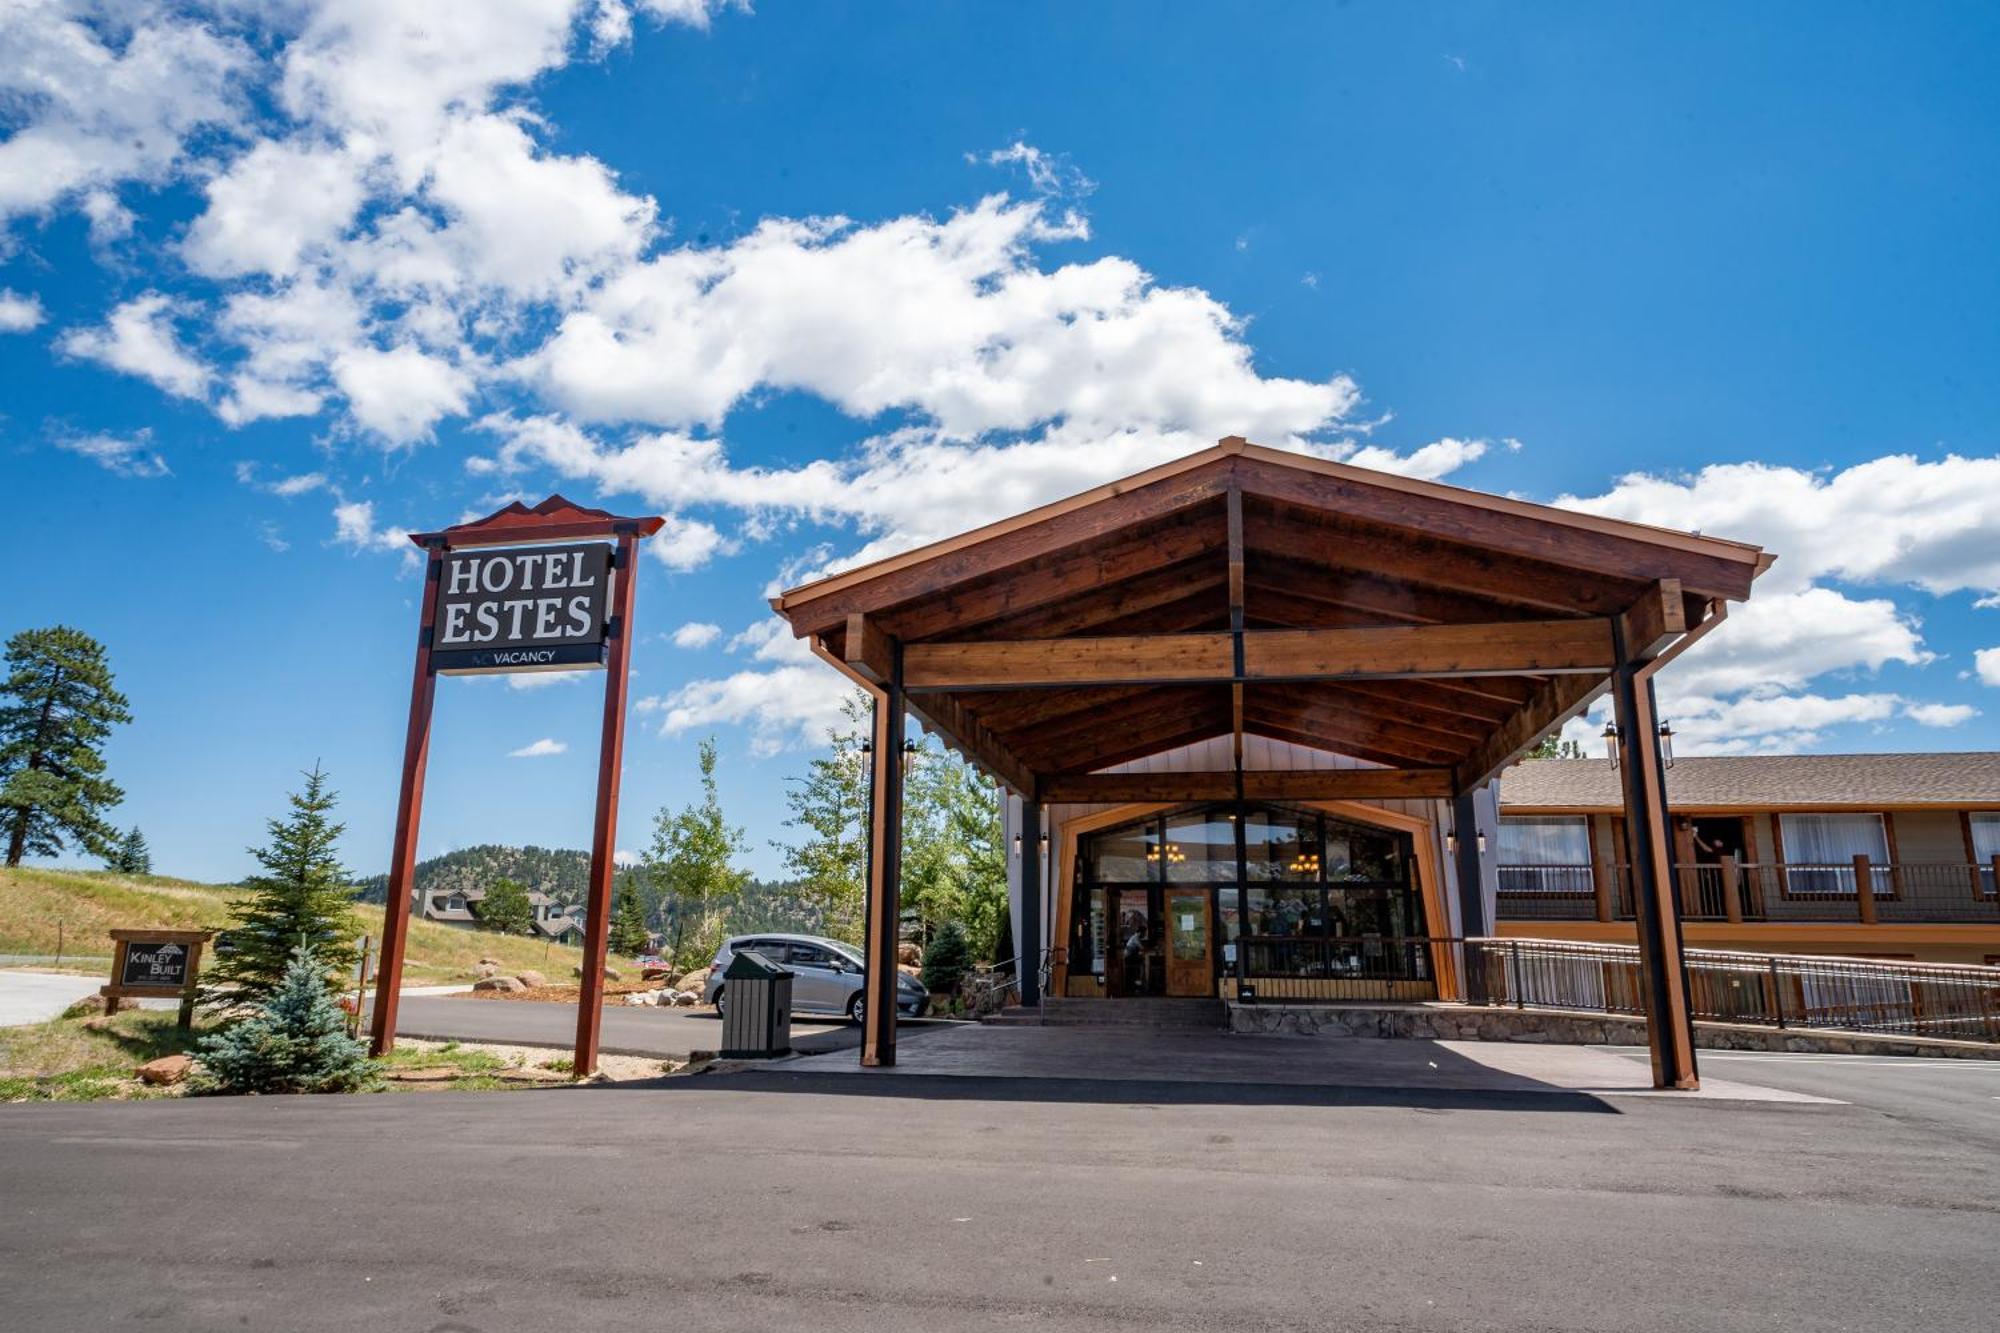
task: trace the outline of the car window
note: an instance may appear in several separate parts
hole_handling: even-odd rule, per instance
[[[791,943],[789,947],[789,956],[787,960],[790,964],[823,967],[831,967],[837,961],[828,951],[816,945],[797,943]]]

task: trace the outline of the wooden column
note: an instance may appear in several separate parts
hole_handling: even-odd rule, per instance
[[[1719,857],[1718,868],[1724,913],[1727,921],[1732,924],[1742,924],[1743,914],[1737,860],[1733,854],[1724,853]]]
[[[1486,915],[1481,858],[1474,793],[1466,792],[1455,797],[1452,806],[1452,831],[1455,842],[1454,864],[1459,896],[1460,935],[1467,939],[1492,934],[1493,924]],[[1482,957],[1469,947],[1464,950],[1463,997],[1468,1004],[1484,1004],[1489,997]]]
[[[1856,887],[1858,920],[1862,925],[1877,925],[1877,907],[1874,891],[1871,860],[1864,852],[1853,856],[1853,870]]]
[[[864,940],[866,983],[861,1063],[865,1066],[889,1066],[895,1063],[896,1030],[897,952],[900,911],[900,867],[902,847],[904,698],[902,662],[903,650],[900,640],[889,641],[890,671],[875,701],[871,759],[870,816]]]
[[[431,666],[431,651],[445,546],[441,539],[430,544],[420,614],[420,631],[415,659],[405,749],[385,904],[384,923],[371,1032],[370,1053],[379,1057],[393,1050],[401,979],[414,886],[414,873],[436,679]]]
[[[1040,971],[1044,945],[1042,940],[1044,861],[1042,853],[1043,810],[1039,803],[1024,798],[1021,805],[1020,846],[1021,941],[1016,953],[1020,998],[1022,1006],[1040,1005]]]
[[[615,584],[608,633],[608,669],[605,685],[598,781],[594,819],[573,1076],[580,1079],[596,1072],[615,861],[616,828],[625,717],[627,710],[638,535],[628,527],[619,532],[614,566]]]
[[[1642,980],[1655,1087],[1688,1090],[1699,1088],[1688,986],[1683,957],[1681,914],[1674,883],[1662,754],[1659,748],[1657,714],[1650,675],[1640,663],[1627,662],[1613,671],[1612,692],[1619,730],[1620,764]],[[1617,646],[1623,656],[1623,634]]]

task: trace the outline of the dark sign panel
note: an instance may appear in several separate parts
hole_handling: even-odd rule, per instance
[[[611,547],[603,542],[582,545],[476,549],[448,552],[442,563],[432,645],[433,663],[440,673],[453,674],[603,666],[611,571]]]
[[[150,987],[181,990],[187,981],[188,946],[178,943],[158,943],[133,940],[127,943],[120,985],[128,987]]]

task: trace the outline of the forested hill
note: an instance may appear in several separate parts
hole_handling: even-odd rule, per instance
[[[586,897],[590,859],[587,851],[526,846],[480,845],[450,852],[419,862],[415,871],[419,891],[446,891],[485,888],[500,878],[510,878],[530,889],[540,889],[562,903],[581,903]],[[387,877],[385,873],[361,881],[361,900],[380,903],[386,899]]]

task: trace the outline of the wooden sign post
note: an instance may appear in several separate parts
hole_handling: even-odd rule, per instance
[[[109,933],[115,947],[110,983],[99,990],[106,1000],[106,1014],[116,1014],[123,999],[179,997],[181,1001],[177,1024],[183,1033],[191,1028],[196,996],[196,985],[202,951],[213,932],[194,930],[113,929]]]
[[[576,505],[557,495],[531,508],[517,502],[480,520],[410,537],[428,554],[371,1032],[371,1051],[378,1056],[392,1050],[409,921],[435,683],[439,674],[492,674],[518,671],[600,669],[607,671],[573,1071],[579,1079],[596,1071],[611,897],[618,792],[627,701],[638,541],[664,526],[661,517],[621,517]]]

